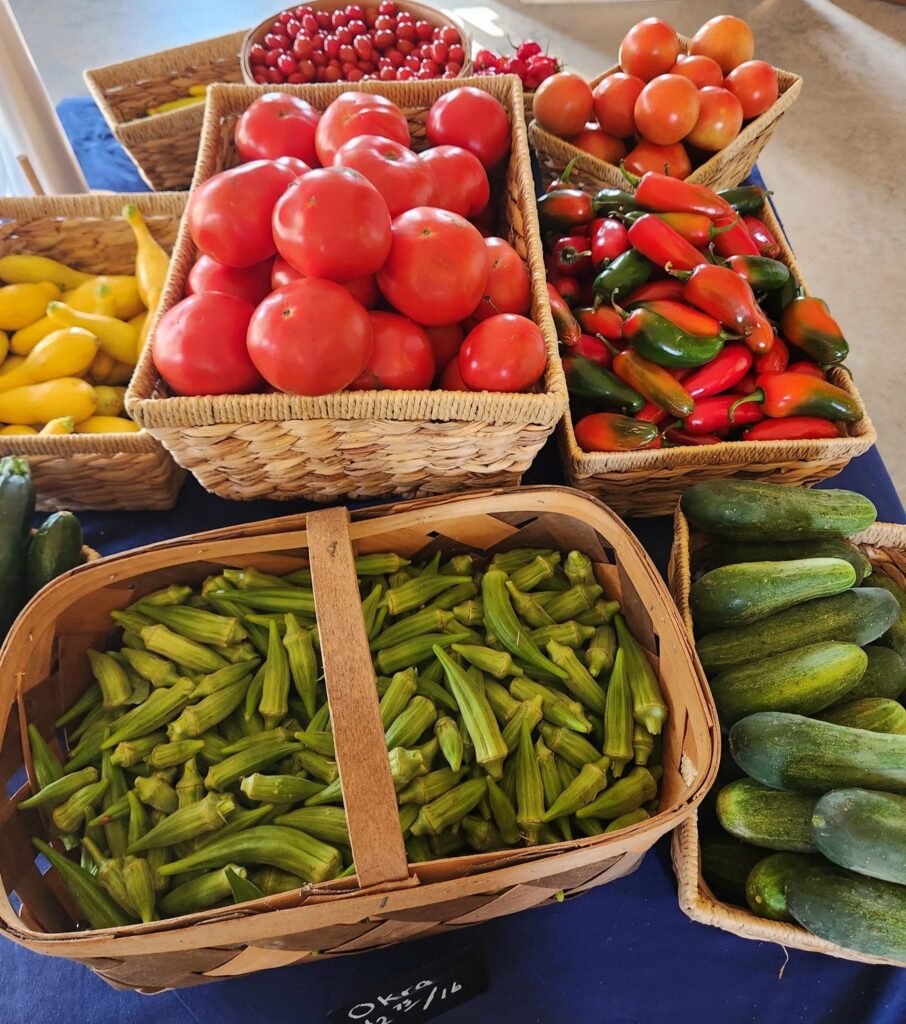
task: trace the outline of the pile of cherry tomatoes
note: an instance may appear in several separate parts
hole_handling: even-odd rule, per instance
[[[531,303],[530,279],[524,262],[508,242],[491,234],[494,217],[489,179],[502,171],[512,133],[506,109],[486,91],[468,86],[446,92],[430,108],[425,126],[430,149],[413,153],[406,117],[394,103],[379,95],[346,91],[322,113],[300,98],[277,92],[258,97],[238,120],[233,136],[241,163],[202,182],[190,195],[186,217],[199,257],[188,276],[185,297],[164,314],[154,333],[153,354],[157,369],[175,395],[212,395],[277,390],[311,396],[349,389],[424,389],[520,391],[534,387],[546,369],[547,351],[542,332],[528,316]]]

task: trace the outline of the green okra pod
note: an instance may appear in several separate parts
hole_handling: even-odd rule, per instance
[[[64,804],[68,799],[88,785],[96,782],[99,778],[99,773],[97,768],[90,766],[49,783],[37,793],[19,802],[17,806],[19,810],[25,810],[33,807]]]
[[[110,782],[102,797],[101,805],[104,810],[121,800],[128,793],[128,783],[125,773],[120,766],[116,765],[112,759],[112,751],[106,750],[102,755],[101,778]],[[127,843],[127,823],[121,820],[117,820],[104,825],[103,830],[106,844],[113,857],[121,857],[125,854]]]
[[[228,882],[235,905],[265,897],[264,892],[253,882],[247,876],[247,869],[237,865],[229,865],[223,869]]]
[[[294,775],[264,775],[256,772],[242,778],[240,785],[241,792],[251,801],[273,804],[291,803],[312,797],[324,789],[323,784]]]
[[[100,722],[110,723],[116,714],[104,708],[99,701],[84,717],[77,727],[67,730],[67,739],[69,750],[72,751],[83,735]]]
[[[367,638],[370,642],[375,638],[380,628],[377,624],[378,610],[383,607],[381,603],[385,592],[384,582],[376,581],[362,603],[362,610]],[[386,610],[384,606],[384,616],[386,616]],[[383,623],[383,617],[380,622]]]
[[[533,641],[540,646],[553,642],[566,646],[575,650],[581,647],[594,636],[594,627],[582,626],[574,620],[561,623],[556,623],[531,630],[530,635]]]
[[[541,734],[546,744],[552,751],[569,764],[579,769],[585,764],[598,760],[602,754],[588,740],[571,730],[549,724],[544,722],[540,727]]]
[[[96,720],[85,732],[80,738],[77,746],[73,749],[64,765],[64,773],[69,774],[81,770],[86,766],[96,762],[100,762],[102,746],[109,732],[110,720],[109,712]]]
[[[99,684],[94,681],[71,707],[54,721],[55,728],[60,728],[81,717],[101,705],[103,698]]]
[[[427,698],[416,695],[385,731],[385,737],[388,749],[399,747],[410,747],[416,744],[424,732],[433,726],[437,716],[436,708]]]
[[[141,802],[134,790],[129,790],[126,795],[128,804],[129,812],[127,832],[127,848],[138,842],[149,830],[151,826],[150,817],[145,807]]]
[[[89,649],[87,655],[93,674],[101,689],[104,707],[109,709],[121,707],[129,701],[132,691],[132,687],[125,669],[108,654]]]
[[[269,766],[289,755],[305,749],[300,744],[294,741],[268,741],[238,752],[211,766],[205,778],[206,788],[210,790],[224,790],[244,777]]]
[[[147,594],[139,600],[146,604],[160,606],[172,606],[184,604],[192,594],[192,588],[186,585],[172,584],[166,588]]]
[[[530,846],[538,843],[538,829],[542,823],[544,812],[544,794],[540,770],[531,739],[530,731],[527,723],[523,722],[516,751],[516,819],[524,839]]]
[[[405,641],[416,638],[424,634],[442,631],[455,618],[452,612],[428,606],[395,622],[381,631],[371,642],[370,647],[373,652],[378,652],[395,646]]]
[[[238,732],[242,735],[246,734],[239,724],[240,720],[248,722],[253,720],[260,702],[266,668],[266,663],[262,663],[257,670],[245,693],[242,715],[236,721]],[[234,720],[234,716],[229,716],[224,722],[230,722]]]
[[[139,777],[135,780],[134,787],[141,801],[147,805],[168,814],[174,813],[178,807],[178,797],[173,787],[159,777],[151,776],[147,778]]]
[[[302,770],[319,780],[328,785],[338,779],[338,770],[336,762],[320,755],[309,749],[302,748],[292,754],[293,763],[296,770]]]
[[[429,601],[458,584],[472,583],[471,576],[467,575],[439,575],[423,576],[408,581],[397,587],[391,586],[384,599],[390,615],[396,616],[420,607]]]
[[[518,709],[521,702],[513,697],[505,687],[493,680],[487,680],[485,684],[485,695],[499,723],[503,726],[510,721]]]
[[[485,779],[469,779],[451,789],[430,803],[423,806],[411,828],[412,835],[419,836],[430,834],[436,836],[450,826],[457,823],[485,797],[487,788]]]
[[[210,793],[204,799],[173,811],[130,846],[127,851],[131,855],[156,847],[168,846],[187,841],[217,830],[226,824],[229,817],[236,808],[234,799],[229,795]]]
[[[648,811],[640,807],[632,811],[627,812],[615,818],[609,823],[605,829],[605,833],[619,830],[637,824],[650,818]]]
[[[510,685],[510,692],[513,697],[523,701],[531,700],[535,696],[541,696],[543,715],[546,721],[572,731],[586,734],[591,732],[591,724],[584,712],[582,705],[568,697],[560,691],[525,678],[515,678]]]
[[[430,658],[435,647],[447,647],[468,638],[468,634],[464,632],[457,633],[426,633],[377,652],[374,661],[376,669],[383,674],[391,674],[410,667],[418,665]]]
[[[591,559],[587,554],[578,550],[570,550],[563,564],[565,573],[572,585],[594,583],[595,581]]]
[[[596,583],[572,585],[568,590],[558,594],[546,605],[545,609],[555,622],[562,622],[575,618],[584,612],[592,608],[596,599],[603,593],[602,588]]]
[[[576,620],[580,625],[595,627],[610,623],[615,615],[621,609],[618,601],[609,601],[600,596],[595,601],[591,608],[577,615]]]
[[[411,562],[395,553],[373,553],[365,555],[357,556],[354,561],[356,576],[386,576],[409,566]]]
[[[171,630],[199,644],[221,647],[225,647],[240,643],[248,634],[238,618],[221,615],[216,613],[186,606],[171,607],[139,604],[141,612]]]
[[[535,629],[554,624],[554,621],[539,602],[536,595],[524,592],[517,587],[511,580],[506,580],[506,587],[516,613],[531,627]]]
[[[594,762],[584,764],[576,778],[565,787],[554,802],[545,813],[543,820],[549,822],[573,814],[586,805],[592,802],[595,798],[607,785],[607,771],[610,764],[609,758],[605,756]]]
[[[543,737],[538,737],[535,744],[535,750],[541,776],[544,795],[544,803],[546,810],[545,819],[564,789],[564,784],[557,766],[557,759],[555,754],[545,743]],[[556,825],[562,839],[567,841],[573,837],[569,817],[559,817],[554,819]]]
[[[85,837],[82,841],[83,849],[95,863],[94,875],[99,885],[116,904],[131,917],[138,918],[138,912],[132,901],[125,882],[123,871],[124,863],[123,858],[117,857],[106,857],[93,841]]]
[[[310,730],[297,730],[292,734],[296,740],[303,744],[305,748],[325,757],[335,758],[335,744],[332,732],[326,731],[314,731]]]
[[[244,567],[246,568],[225,569],[222,576],[231,584],[240,590],[265,589],[271,589],[276,588],[289,590],[294,588],[298,585],[288,576],[281,576],[264,573],[254,567]]]
[[[431,802],[458,784],[465,773],[465,769],[454,770],[449,767],[445,767],[416,778],[397,794],[399,803],[412,803],[420,805],[424,805]]]
[[[619,645],[624,653],[627,677],[632,694],[634,719],[653,735],[659,735],[668,715],[668,711],[655,673],[643,649],[630,631],[622,615],[616,614],[613,619]]]
[[[493,555],[491,561],[491,567],[498,569],[510,574],[532,562],[538,556],[549,556],[554,554],[553,549],[545,548],[523,547],[503,552],[498,552]]]
[[[654,747],[654,739],[643,726],[636,723],[634,725],[632,742],[633,758],[634,763],[641,766],[646,766],[652,755]]]
[[[60,760],[55,756],[35,725],[30,723],[27,728],[34,775],[39,790],[54,782],[63,778],[64,774],[63,766]]]
[[[127,798],[128,794],[124,794],[92,818],[88,819],[87,823],[89,828],[94,828],[108,825],[112,822],[122,820],[128,817],[129,810],[129,806]]]
[[[478,587],[471,578],[468,583],[461,583],[440,594],[428,603],[428,607],[438,608],[447,611],[452,610],[457,604],[475,597],[478,593]]]
[[[417,674],[414,668],[410,668],[398,672],[393,675],[390,685],[380,700],[380,715],[383,728],[385,732],[389,727],[407,707],[411,699],[415,696],[417,687]]]
[[[458,706],[450,693],[440,683],[429,677],[426,672],[418,672],[416,693],[432,701],[436,707],[445,709],[454,712],[458,711]],[[444,672],[435,658],[431,665],[437,665],[442,676]]]
[[[404,836],[409,832],[412,824],[417,817],[420,811],[420,805],[412,804],[402,804],[399,808],[400,829]]]
[[[184,708],[180,715],[168,726],[168,734],[171,739],[191,742],[219,724],[242,705],[252,678],[251,674],[247,674],[231,687],[220,689],[199,701]]]
[[[491,569],[482,578],[482,596],[487,624],[505,648],[515,657],[529,666],[542,669],[558,679],[565,679],[565,672],[544,656],[519,623],[511,603],[509,594],[505,586],[506,576],[502,571]]]
[[[266,730],[272,728],[288,713],[288,699],[290,684],[290,676],[288,656],[276,624],[272,621],[269,628],[269,638],[267,659],[264,664],[264,671],[261,694],[258,710],[264,721]]]
[[[227,744],[223,748],[223,753],[228,756],[244,751],[259,745],[276,741],[285,742],[293,739],[293,730],[283,727],[274,728],[242,737]]]
[[[312,641],[311,633],[301,625],[295,615],[287,613],[285,617],[286,630],[282,641],[286,651],[291,681],[302,702],[306,716],[310,720],[317,708],[318,662]]]
[[[504,844],[501,834],[494,823],[477,816],[467,815],[462,819],[462,830],[471,849],[479,852],[500,849]]]
[[[459,654],[470,664],[498,679],[514,676],[523,675],[522,669],[513,663],[512,655],[506,651],[497,651],[487,647],[477,645],[454,643],[451,649]]]
[[[607,703],[604,721],[604,740],[603,751],[611,760],[611,771],[615,778],[621,777],[625,765],[633,760],[633,701],[626,670],[625,655],[625,648],[621,646],[617,652],[607,692]]]
[[[499,785],[493,779],[487,778],[487,795],[493,819],[498,829],[503,842],[508,845],[519,843],[520,833],[516,818],[516,811],[511,800]]]
[[[145,650],[139,650],[124,648],[122,654],[126,661],[135,673],[147,680],[155,687],[165,687],[170,686],[177,682],[180,676],[173,662]]]
[[[600,819],[592,817],[585,817],[583,818],[577,818],[576,822],[580,830],[588,837],[595,837],[604,833],[605,829],[604,823]]]
[[[218,732],[209,730],[199,737],[203,740],[205,745],[200,753],[199,757],[203,763],[209,766],[223,760],[225,756],[223,749],[227,742]]]
[[[421,751],[398,746],[391,749],[388,754],[391,775],[396,792],[402,789],[418,776],[426,774],[428,770]],[[315,803],[314,799],[306,803]]]
[[[118,743],[111,753],[112,763],[122,767],[130,767],[147,758],[153,749],[167,740],[167,733],[161,730],[135,739]]]
[[[256,871],[251,877],[254,884],[267,896],[277,895],[283,892],[301,889],[305,880],[298,876],[272,867],[268,867]]]
[[[527,724],[530,732],[539,724],[543,717],[543,708],[540,696],[536,696],[527,701],[522,701],[514,714],[507,722],[501,732],[509,753],[513,753],[517,748],[523,723]]]
[[[636,766],[625,777],[620,779],[602,793],[593,801],[576,812],[576,819],[593,818],[612,819],[635,810],[643,804],[654,798],[657,792],[657,783],[651,772],[647,768]]]
[[[453,614],[457,621],[467,626],[478,626],[483,624],[484,619],[483,602],[479,599],[472,599],[456,604],[452,610]]]
[[[170,742],[161,743],[154,747],[147,758],[148,765],[154,769],[164,769],[182,765],[201,751],[204,747],[204,741],[195,739],[183,739]]]
[[[301,830],[318,839],[335,846],[349,846],[349,838],[345,812],[342,808],[333,806],[297,808],[276,818],[274,823],[279,826],[285,826]]]
[[[193,701],[210,696],[222,690],[229,689],[251,677],[258,667],[260,661],[257,657],[253,660],[237,662],[214,672],[201,676],[196,685],[192,695]]]
[[[453,719],[447,716],[442,716],[435,721],[434,730],[441,751],[448,765],[454,772],[459,770],[462,764],[464,747],[462,737],[457,724]]]
[[[552,660],[566,672],[565,688],[583,705],[599,715],[604,713],[606,700],[605,691],[579,660],[575,651],[571,648],[552,640],[547,645],[547,651]]]
[[[55,828],[62,833],[75,833],[84,820],[86,808],[98,802],[110,785],[109,779],[102,778],[97,781],[84,786],[72,794],[65,802],[54,808],[51,817]]]
[[[260,588],[244,590],[212,590],[208,596],[214,601],[224,599],[247,610],[283,613],[292,612],[309,618],[315,615],[314,595],[310,589],[284,587]]]
[[[57,872],[72,898],[80,917],[87,921],[90,927],[96,929],[122,927],[132,923],[132,919],[109,895],[100,885],[96,877],[54,849],[41,839],[33,838],[31,843],[50,863]]]
[[[433,855],[430,847],[426,839],[420,836],[409,835],[406,839],[405,843],[407,855],[407,859],[409,863],[421,863],[429,861],[433,859]]]
[[[101,749],[115,748],[119,743],[149,734],[167,723],[178,714],[191,698],[195,683],[186,677],[170,687],[154,690],[143,704],[129,711],[115,722],[110,735],[103,739]]]
[[[531,591],[553,576],[555,568],[559,563],[561,557],[559,552],[553,552],[549,555],[537,555],[530,562],[511,573],[510,578],[515,587],[524,592]]]
[[[122,873],[127,894],[140,919],[144,923],[149,923],[157,918],[155,907],[156,897],[151,869],[146,859],[142,857],[126,856],[123,863]]]
[[[211,673],[229,665],[227,659],[209,647],[189,639],[172,631],[162,623],[144,628],[139,635],[148,650],[171,660],[191,672],[202,673]]]
[[[115,624],[125,631],[139,636],[142,629],[154,625],[154,620],[134,607],[124,609],[111,611],[110,615]]]
[[[247,869],[237,864],[228,864],[223,867],[197,876],[176,887],[161,898],[160,905],[162,914],[167,917],[174,917],[192,913],[205,909],[233,896],[234,892],[229,875],[231,873],[242,881],[246,881]],[[262,891],[255,886],[257,893]]]
[[[587,666],[591,674],[596,677],[609,674],[612,670],[615,658],[617,645],[615,629],[610,625],[606,624],[597,627],[589,644],[587,652],[588,656]]]

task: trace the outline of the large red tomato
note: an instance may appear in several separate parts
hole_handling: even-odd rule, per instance
[[[315,133],[320,117],[319,111],[306,101],[282,92],[264,94],[253,102],[238,120],[235,130],[235,142],[242,160],[271,159],[286,156],[298,157],[311,167],[319,164],[315,147]]]
[[[678,142],[695,127],[701,104],[698,91],[689,79],[681,75],[664,74],[653,79],[644,88],[635,104],[634,113],[638,133],[649,142],[664,146]]]
[[[696,54],[690,55],[680,54],[677,61],[668,73],[679,75],[689,78],[698,89],[708,86],[721,86],[723,82],[723,73],[719,65],[713,59],[702,54]]]
[[[700,54],[710,57],[718,63],[724,73],[727,74],[740,64],[752,60],[754,53],[754,37],[750,27],[743,19],[730,15],[719,15],[709,20],[695,33],[690,46],[690,53],[694,55]]]
[[[725,78],[724,87],[735,95],[742,105],[744,119],[748,120],[758,116],[770,108],[779,96],[779,87],[776,73],[771,65],[759,60],[750,60],[739,65]]]
[[[391,252],[386,262],[377,274],[378,284],[383,294],[394,307],[418,323],[435,326],[458,322],[470,315],[481,299],[488,279],[490,262],[484,239],[474,226],[458,215],[434,208],[421,207],[405,212],[393,222]]]
[[[293,281],[300,279],[304,276],[290,264],[279,254],[274,259],[271,272],[271,291],[281,287]]]
[[[457,356],[465,335],[463,328],[459,323],[434,327],[425,327],[424,330],[432,346],[437,372],[442,371]]]
[[[383,265],[391,249],[391,219],[385,202],[379,191],[359,173],[348,168],[332,167],[315,170],[297,180],[277,204],[273,213],[273,234],[279,253],[294,267],[307,277],[320,277],[341,283],[374,273]]]
[[[336,392],[348,386],[363,370],[371,355],[373,335],[369,314],[342,286],[323,279],[303,278],[275,291],[258,306],[248,326],[247,342],[249,355],[263,377],[275,387],[283,391],[312,396]]]
[[[188,274],[185,289],[187,295],[204,292],[218,292],[234,295],[255,306],[272,290],[271,277],[273,261],[268,259],[249,267],[242,268],[230,267],[220,263],[205,255],[201,255]]]
[[[678,143],[668,146],[662,146],[642,140],[629,153],[623,161],[623,166],[633,174],[641,176],[650,171],[669,175],[682,180],[691,174],[691,161],[682,143]]]
[[[687,143],[709,152],[716,152],[727,146],[739,133],[743,120],[743,110],[740,102],[733,93],[727,89],[715,87],[705,87],[699,91],[700,103],[700,110],[696,123],[685,139]]]
[[[535,384],[543,373],[546,365],[547,351],[541,330],[528,318],[511,314],[500,314],[482,322],[468,334],[460,351],[458,363],[462,379],[471,390],[506,392],[523,391]]]
[[[533,117],[543,129],[564,138],[579,134],[593,115],[594,101],[592,90],[583,77],[573,72],[561,72],[553,75],[543,81],[536,91],[533,100]]]
[[[485,169],[474,154],[458,146],[441,145],[423,151],[420,155],[420,160],[429,167],[436,184],[436,201],[431,204],[469,218],[477,215],[486,207],[490,196],[490,187]]]
[[[344,144],[337,152],[334,159],[334,166],[345,166],[358,171],[380,192],[388,206],[391,218],[417,206],[437,206],[437,186],[430,169],[407,147],[391,139],[366,135],[354,138]]]
[[[472,152],[481,162],[486,169],[493,167],[505,157],[509,149],[510,139],[510,122],[505,108],[490,94],[476,87],[461,87],[444,94],[434,102],[428,114],[426,125],[427,137],[432,146],[447,145],[459,146]]]
[[[342,93],[324,112],[318,124],[315,139],[316,149],[321,162],[325,167],[332,164],[336,153],[343,144],[352,138],[362,135],[374,135],[392,139],[407,147],[410,141],[408,124],[400,109],[389,100],[382,96],[354,91]]]
[[[626,147],[622,139],[604,131],[595,122],[590,122],[584,129],[570,139],[571,144],[600,160],[613,164],[618,164],[626,154]]]
[[[667,73],[676,61],[679,51],[679,43],[674,29],[664,21],[653,17],[642,20],[631,28],[624,37],[619,48],[619,63],[624,72],[642,79],[647,82],[659,75]]]
[[[484,239],[490,259],[490,270],[484,294],[481,300],[471,315],[478,320],[484,320],[501,313],[526,314],[530,305],[530,282],[528,272],[522,260],[509,243],[499,237],[489,237]]]
[[[219,262],[234,267],[249,267],[273,256],[276,250],[271,224],[271,218],[276,202],[291,183],[297,180],[293,170],[269,160],[251,162],[219,173],[210,178],[190,193],[186,213],[191,237],[200,251]]]
[[[153,336],[153,359],[158,370],[173,393],[186,396],[248,393],[260,389],[264,383],[250,358],[246,346],[246,332],[255,309],[253,305],[234,295],[211,292],[204,292],[187,297],[169,309],[160,320]]]
[[[593,90],[594,112],[600,126],[608,133],[623,138],[635,133],[634,107],[639,95],[646,84],[641,78],[620,71],[605,77]]]
[[[375,307],[379,302],[381,297],[374,274],[344,282],[342,286],[358,301],[368,309]],[[305,276],[285,260],[282,256],[278,255],[273,262],[273,268],[271,272],[271,286],[269,290],[275,290],[293,281],[301,279]]]
[[[435,361],[431,344],[424,328],[405,317],[394,313],[380,312],[370,312],[369,316],[373,332],[373,347],[371,356],[364,370],[349,387],[354,390],[380,389],[417,390],[430,388],[435,372]]]

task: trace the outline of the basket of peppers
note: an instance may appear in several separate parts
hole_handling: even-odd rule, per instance
[[[628,177],[632,192],[605,186],[594,195],[571,186],[569,167],[537,201],[545,247],[549,295],[561,344],[571,404],[561,425],[560,440],[567,477],[575,486],[594,493],[623,514],[654,515],[669,513],[686,486],[729,475],[748,475],[790,484],[812,484],[836,474],[876,441],[875,432],[844,362],[850,347],[822,299],[810,295],[764,189],[753,184],[718,192],[654,172]]]

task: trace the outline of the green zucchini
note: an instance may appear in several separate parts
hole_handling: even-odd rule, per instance
[[[739,626],[759,621],[800,603],[840,593],[854,587],[856,573],[852,566],[841,559],[816,558],[778,562],[754,562],[724,566],[707,573],[693,584],[690,593],[690,605],[695,623],[701,629]]]
[[[709,887],[718,899],[744,906],[746,881],[753,868],[763,859],[764,855],[761,849],[742,842],[727,835],[720,835],[702,839],[700,848],[702,874]]]
[[[84,562],[82,551],[83,541],[82,529],[78,519],[71,512],[61,511],[49,516],[32,537],[27,556],[27,591],[30,596],[61,574],[70,570]]]
[[[792,916],[813,934],[843,947],[866,954],[901,961],[906,960],[906,887],[892,883],[868,878],[827,865],[809,869],[799,874],[791,874],[786,883],[787,904]]]
[[[868,665],[865,674],[857,685],[847,696],[847,701],[859,698],[886,698],[896,700],[906,689],[906,663],[896,651],[878,644],[868,644],[864,649],[868,658]]]
[[[0,643],[5,635],[26,599],[26,557],[30,526],[35,507],[35,493],[28,464],[25,460],[14,456],[8,456],[0,459],[0,581]]]
[[[736,838],[757,846],[780,851],[815,852],[816,847],[812,838],[811,824],[815,798],[810,795],[773,789],[750,779],[743,779],[731,783],[722,789],[717,798],[717,815],[722,827]]]
[[[695,579],[714,568],[735,563],[762,561],[782,561],[821,557],[840,558],[849,562],[856,572],[856,587],[872,573],[872,564],[866,556],[849,542],[840,538],[828,537],[821,539],[813,540],[778,542],[741,542],[723,541],[711,544],[697,554],[694,575]]]
[[[729,731],[729,748],[737,764],[751,777],[769,786],[803,792],[821,793],[844,787],[861,787],[892,792],[906,792],[906,736],[883,734],[851,728],[783,712],[759,712],[739,721]]]
[[[816,846],[824,856],[837,865],[870,877],[906,885],[906,796],[853,788],[836,790],[822,796],[815,805],[812,817],[812,836]]]
[[[786,882],[790,875],[824,863],[820,857],[803,853],[779,852],[770,855],[759,861],[749,874],[745,887],[745,896],[750,909],[758,916],[772,920],[783,921],[793,921],[786,904]]]
[[[896,651],[902,658],[906,658],[906,590],[888,576],[878,572],[874,581],[878,587],[882,587],[894,596],[898,603],[899,613],[897,618],[880,642]]]
[[[765,657],[808,644],[833,640],[865,646],[884,634],[899,613],[897,603],[888,592],[879,588],[870,587],[849,590],[828,597],[818,598],[747,625],[710,632],[699,638],[696,645],[699,657],[706,672],[711,673],[751,661],[755,656]],[[885,671],[889,670],[891,650],[885,648],[869,648],[869,672],[872,662],[872,650],[885,652],[880,659],[886,662]],[[906,664],[901,669],[903,684],[900,689],[906,688]]]
[[[695,485],[686,490],[681,499],[681,508],[694,527],[707,533],[733,540],[784,541],[850,536],[870,526],[876,519],[876,508],[865,496],[850,491],[835,489],[810,490],[805,488],[730,479],[723,479]]]
[[[824,721],[840,725],[881,733],[906,735],[906,708],[897,701],[884,698],[862,698],[857,700],[835,705],[824,711],[819,717]]]
[[[852,689],[864,673],[868,660],[863,650],[854,644],[824,642],[795,649],[729,669],[709,679],[710,685],[722,724],[730,725],[749,714],[759,711],[786,711],[802,714],[812,714],[828,707]]]

